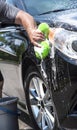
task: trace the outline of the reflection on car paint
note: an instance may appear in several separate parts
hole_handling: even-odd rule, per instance
[[[22,53],[25,51],[28,45],[27,46],[27,42],[26,38],[22,37],[24,36],[19,36],[21,35],[19,31],[18,31],[14,28],[10,29],[12,28],[7,29],[9,28],[5,28],[1,30],[0,31],[0,58],[3,59],[15,61],[19,61],[21,58]]]

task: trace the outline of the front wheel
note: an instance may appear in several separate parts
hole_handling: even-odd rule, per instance
[[[49,93],[48,87],[45,83],[37,70],[33,67],[31,67],[27,72],[27,74],[24,81],[24,85],[26,98],[27,107],[31,118],[31,120],[33,124],[35,129],[38,130],[54,130],[56,126],[55,112],[54,111],[53,107],[53,103]]]

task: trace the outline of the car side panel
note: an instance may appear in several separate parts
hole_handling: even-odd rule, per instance
[[[21,68],[21,60],[23,52],[26,50],[27,46],[27,42],[25,37],[24,37],[22,32],[20,28],[18,30],[16,27],[12,26],[8,27],[2,28],[0,30],[0,69],[2,73],[4,79],[3,92],[5,94],[9,96],[16,96],[20,98],[18,99],[25,100],[25,97],[22,83]]]

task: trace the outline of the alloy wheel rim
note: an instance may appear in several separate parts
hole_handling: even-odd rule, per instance
[[[49,94],[49,89],[48,91],[47,87],[42,80],[38,77],[33,77],[30,82],[29,91],[29,96],[32,112],[34,117],[37,123],[41,130],[53,130],[54,125],[55,121],[55,117],[54,114],[52,101]]]

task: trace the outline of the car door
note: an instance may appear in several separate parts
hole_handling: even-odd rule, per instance
[[[24,31],[22,28],[22,27],[15,26],[10,24],[11,25],[7,24],[1,24],[0,33],[0,69],[2,73],[2,75],[4,79],[3,92],[3,97],[4,95],[11,96],[15,96],[19,97],[20,100],[23,101],[25,100],[24,92],[22,83],[21,70],[21,62],[22,54],[26,49],[28,45],[27,46],[27,42]]]

